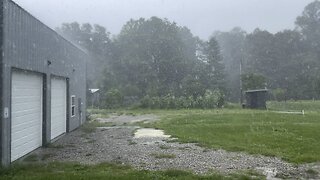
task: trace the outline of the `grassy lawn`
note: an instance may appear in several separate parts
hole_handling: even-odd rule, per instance
[[[320,101],[308,101],[305,100],[301,101],[291,101],[281,102],[271,101],[267,103],[268,108],[271,110],[285,110],[302,111],[300,110],[315,111],[320,112]]]
[[[202,111],[190,110],[180,114],[171,115],[152,125],[157,128],[164,129],[166,133],[178,137],[181,142],[194,142],[206,147],[213,148],[220,148],[231,151],[244,151],[255,154],[260,154],[280,157],[290,162],[299,163],[320,161],[320,133],[318,133],[320,128],[320,116],[316,113],[311,113],[304,116],[300,115],[280,114],[270,112],[246,110],[236,110]]]
[[[77,179],[86,180],[103,180],[107,179],[126,180],[135,179],[133,180],[144,179],[155,179],[159,180],[166,179],[188,180],[197,179],[201,179],[205,180],[208,179],[262,179],[265,178],[253,172],[246,172],[242,174],[233,174],[228,176],[224,176],[214,173],[210,175],[204,176],[198,176],[193,174],[189,172],[177,170],[157,171],[143,171],[135,170],[127,166],[120,165],[110,164],[105,163],[93,166],[89,166],[71,163],[52,163],[48,164],[27,164],[23,165],[19,164],[14,165],[9,169],[0,169],[0,179],[3,180],[48,180],[79,180]]]
[[[178,138],[182,142],[193,142],[203,146],[215,149],[221,148],[230,151],[243,151],[254,154],[259,154],[279,157],[289,162],[300,164],[301,163],[316,162],[320,161],[320,132],[320,101],[289,101],[285,102],[268,102],[268,107],[271,111],[249,110],[245,110],[237,108],[218,110],[150,110],[146,109],[124,110],[101,110],[101,114],[115,112],[122,114],[136,115],[139,114],[151,113],[159,115],[162,120],[151,124],[139,124],[148,127],[153,127],[165,130],[166,133]],[[305,110],[306,114],[304,116],[295,114],[281,114],[272,112],[274,110],[282,111],[286,110],[297,111]]]

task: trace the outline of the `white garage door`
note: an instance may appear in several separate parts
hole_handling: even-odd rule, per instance
[[[61,78],[52,78],[51,81],[51,139],[53,139],[66,132],[66,107],[67,109],[66,102],[67,102],[66,97],[66,80]]]
[[[42,76],[34,73],[31,73],[14,71],[12,74],[12,92],[11,96],[12,110],[11,115],[12,119],[11,126],[11,162],[25,155],[34,150],[42,145],[42,95],[43,91],[42,84]]]

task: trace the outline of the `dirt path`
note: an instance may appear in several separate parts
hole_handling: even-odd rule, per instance
[[[176,142],[169,136],[164,135],[162,131],[150,129],[142,129],[136,126],[131,126],[130,123],[142,121],[147,122],[158,120],[159,118],[153,115],[144,115],[142,116],[113,116],[107,119],[97,119],[101,122],[112,122],[117,124],[117,126],[111,127],[100,127],[91,133],[86,133],[79,129],[63,137],[56,142],[49,148],[41,148],[34,153],[43,160],[48,161],[71,161],[80,162],[86,164],[94,164],[104,162],[113,162],[131,165],[139,169],[155,170],[172,169],[190,170],[196,173],[201,174],[213,171],[218,171],[224,173],[232,173],[242,171],[254,170],[264,174],[270,179],[277,177],[298,179],[303,178],[307,178],[320,179],[316,171],[319,171],[319,166],[315,165],[309,165],[295,166],[274,157],[269,157],[236,152],[229,152],[222,150],[212,150],[200,147],[195,144],[181,144]],[[315,171],[309,169],[316,167]]]

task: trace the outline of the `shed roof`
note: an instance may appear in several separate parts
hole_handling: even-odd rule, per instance
[[[91,93],[95,93],[99,91],[101,89],[89,89]]]

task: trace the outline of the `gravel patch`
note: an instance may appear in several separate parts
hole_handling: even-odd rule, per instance
[[[175,142],[171,142],[172,138],[163,136],[155,137],[142,136],[140,137],[134,137],[134,132],[141,128],[137,126],[116,126],[114,127],[103,127],[97,128],[95,132],[87,134],[83,132],[79,129],[68,134],[57,141],[50,148],[41,148],[33,153],[41,157],[46,157],[41,159],[49,162],[53,161],[78,162],[85,164],[95,164],[103,162],[112,162],[130,165],[138,169],[153,170],[178,169],[183,170],[190,170],[197,174],[204,174],[210,172],[233,173],[241,171],[254,170],[264,174],[269,179],[281,178],[300,179],[319,179],[320,164],[309,164],[298,166],[285,162],[278,158],[259,155],[252,155],[241,152],[228,152],[224,150],[213,150],[200,147],[192,143],[182,144]],[[126,123],[138,120],[144,121],[148,116],[135,116],[131,117],[127,116],[112,117],[105,121],[119,121]],[[151,120],[158,119],[154,115]]]

